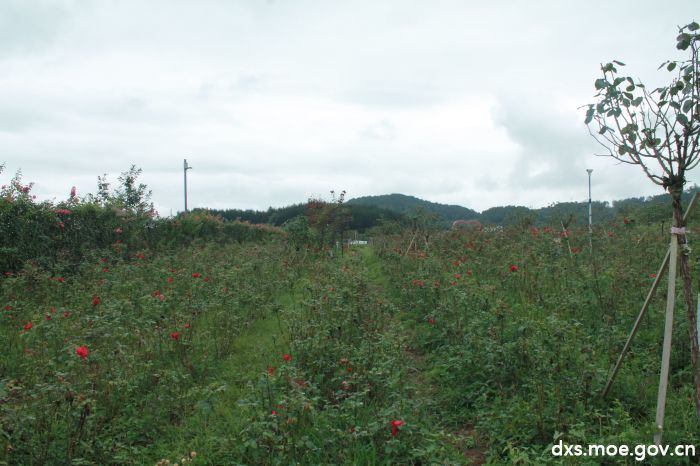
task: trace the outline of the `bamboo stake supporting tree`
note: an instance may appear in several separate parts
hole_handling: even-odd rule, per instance
[[[656,426],[657,430],[654,436],[654,440],[655,444],[660,445],[663,431],[666,399],[670,361],[672,337],[675,298],[678,248],[678,241],[677,234],[673,233],[671,238],[668,282],[663,347],[659,387],[657,400],[656,417]]]
[[[686,243],[681,197],[686,180],[686,174],[700,163],[700,32],[700,24],[693,22],[680,28],[676,48],[690,53],[686,60],[666,62],[660,66],[676,74],[669,85],[649,92],[639,80],[618,75],[618,68],[625,64],[615,60],[600,67],[604,75],[593,83],[598,91],[596,103],[588,105],[585,122],[591,135],[608,151],[603,154],[621,162],[639,166],[650,180],[669,192],[672,202],[674,232],[670,261],[676,262],[678,248],[681,252],[680,265],[689,331],[696,414],[700,423],[700,347],[697,336],[697,326],[690,268],[689,253]],[[657,418],[657,425],[663,423],[666,383],[668,367],[662,368]],[[664,343],[664,359],[670,355],[671,333],[669,318],[673,307],[671,302],[667,308],[666,339]],[[671,270],[671,275],[675,281],[675,272]]]
[[[667,269],[671,252],[669,248],[656,274],[655,279],[648,293],[636,320],[624,346],[609,377],[605,388],[601,395],[604,399],[608,394],[624,359],[647,311],[653,297],[660,283],[662,277]],[[686,224],[690,216],[693,211],[699,196],[697,191],[693,196],[689,204],[683,217],[683,224]]]

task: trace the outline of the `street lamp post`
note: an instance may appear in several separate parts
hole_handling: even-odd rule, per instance
[[[591,186],[591,176],[593,169],[586,169],[587,173],[588,173],[589,189],[588,215],[588,219],[589,233],[590,235],[592,232],[592,207]]]
[[[184,210],[186,214],[188,212],[187,199],[187,170],[192,169],[192,167],[188,165],[187,161],[188,160],[184,159],[183,172],[184,170]]]

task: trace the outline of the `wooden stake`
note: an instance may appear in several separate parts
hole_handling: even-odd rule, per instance
[[[666,313],[660,378],[656,414],[656,425],[657,431],[654,436],[654,443],[659,446],[662,440],[664,421],[666,396],[667,392],[673,325],[673,318],[675,298],[675,285],[677,269],[678,243],[678,239],[676,234],[672,234],[671,242]]]
[[[658,287],[662,276],[666,270],[669,262],[670,250],[666,254],[666,255],[656,275],[655,279],[636,320],[621,353],[611,374],[604,390],[601,396],[605,399],[619,370],[623,360],[630,346],[633,339],[636,334],[647,311],[651,301]],[[683,217],[683,224],[687,222],[696,204],[698,197],[698,191],[693,196],[689,204]],[[699,310],[700,308],[700,300],[699,302]]]
[[[413,245],[415,238],[416,235],[415,232],[414,232],[409,244],[407,248],[405,254],[404,252],[404,256],[407,256],[410,251],[410,250]]]
[[[669,262],[670,250],[668,250],[657,273],[654,281],[647,295],[640,312],[638,315],[631,332],[619,356],[611,374],[608,379],[606,386],[601,396],[605,398],[608,394],[614,380],[620,368],[624,358],[631,345],[632,341],[641,325],[641,322],[645,315],[656,291],[660,283],[662,276],[666,270]]]
[[[697,308],[696,317],[697,315],[696,324],[698,340],[698,344],[700,347],[700,294],[698,294],[697,303]]]
[[[563,221],[561,221],[562,231],[562,235],[565,240],[566,240],[568,250],[571,258],[573,257],[573,253],[571,249],[568,237],[568,233],[566,228],[564,225]]]

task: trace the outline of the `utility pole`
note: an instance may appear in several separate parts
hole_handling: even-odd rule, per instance
[[[187,199],[187,170],[192,169],[192,167],[188,165],[187,161],[188,160],[184,159],[183,172],[184,170],[184,210],[186,214],[188,212]]]

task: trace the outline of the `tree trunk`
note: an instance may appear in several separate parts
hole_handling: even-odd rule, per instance
[[[687,314],[691,353],[691,363],[693,372],[695,389],[694,393],[696,413],[700,423],[700,374],[699,357],[700,351],[698,343],[697,320],[694,298],[692,290],[692,286],[690,264],[685,233],[677,234],[680,253],[680,267],[683,284],[684,294],[687,310]],[[671,193],[673,201],[673,225],[682,228],[684,227],[681,200],[681,192],[676,191]]]

